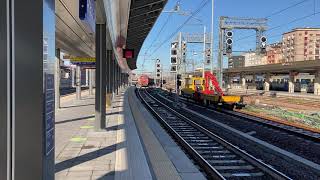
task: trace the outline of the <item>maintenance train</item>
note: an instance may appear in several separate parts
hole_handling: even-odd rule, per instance
[[[182,96],[188,99],[193,99],[195,102],[206,105],[222,106],[222,107],[230,109],[234,109],[235,108],[240,109],[245,106],[243,102],[243,98],[241,96],[237,95],[228,95],[224,94],[217,81],[215,76],[210,72],[205,72],[205,77],[189,77],[185,79],[185,87],[181,89],[181,96]],[[211,81],[211,85],[210,87],[210,83]]]

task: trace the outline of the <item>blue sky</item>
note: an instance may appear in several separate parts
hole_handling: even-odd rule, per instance
[[[144,42],[138,57],[138,71],[142,71],[142,64],[145,58],[144,70],[151,72],[154,66],[154,59],[159,58],[163,64],[165,68],[169,68],[170,48],[170,41],[165,42],[157,51],[155,51],[163,41],[169,37],[188,17],[176,14],[172,14],[160,36],[157,36],[161,28],[166,21],[170,13],[162,13]],[[303,1],[304,0],[215,0],[214,15],[214,49],[216,49],[218,42],[218,32],[219,16],[255,17],[263,18],[290,6]],[[305,2],[301,4],[270,17],[268,23],[269,29],[279,26],[281,27],[267,31],[268,43],[280,41],[282,33],[289,31],[294,28],[299,27],[320,27],[320,13],[307,18],[302,18],[304,17],[320,11],[320,0],[305,0]],[[236,40],[249,35],[254,35],[254,31],[246,30],[236,31],[234,33],[234,43],[233,50],[238,51],[245,51],[255,48],[255,37],[247,38],[237,42]],[[211,0],[209,2],[195,17],[202,19],[203,23],[207,26],[207,30],[210,31],[211,23]],[[180,0],[181,11],[193,11],[199,7],[202,1],[203,0]],[[180,32],[188,32],[203,33],[203,27],[197,20],[190,20]],[[201,51],[202,47],[201,45],[188,44],[188,51],[196,51]],[[169,0],[164,10],[168,11],[172,9],[178,0]],[[201,61],[202,56],[199,52],[197,56],[193,56],[197,61]],[[190,52],[187,53],[187,59],[191,59]],[[153,41],[153,47],[149,48]],[[214,54],[214,62],[216,58],[216,54]],[[288,23],[295,20],[293,23]],[[147,48],[150,51],[146,52]],[[301,18],[303,20],[297,20]]]

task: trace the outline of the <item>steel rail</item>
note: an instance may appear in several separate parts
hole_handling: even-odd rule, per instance
[[[229,115],[238,118],[243,119],[249,122],[255,122],[262,125],[275,129],[282,131],[284,131],[290,134],[306,139],[316,142],[320,142],[320,134],[315,132],[313,132],[303,128],[290,125],[266,119],[261,117],[255,116],[250,115],[239,112],[232,111],[224,109],[219,109],[211,108],[207,106],[196,104],[194,104],[182,97],[180,97],[185,103],[196,106],[200,106],[209,110]]]
[[[162,106],[170,112],[172,113],[196,129],[212,139],[213,140],[221,145],[226,149],[232,152],[238,156],[244,159],[247,163],[252,165],[263,172],[272,177],[276,179],[290,179],[289,177],[277,170],[266,164],[260,160],[255,158],[255,157],[242,150],[236,146],[233,145],[217,135],[211,132],[205,128],[186,117],[175,110],[171,108],[157,99],[146,91],[145,92],[146,96],[147,96]],[[140,91],[138,91],[138,93],[141,98],[144,102],[153,112],[156,116],[160,116],[141,96]],[[167,128],[170,128],[172,132],[170,133],[177,133],[175,130],[171,128],[169,124],[166,123]],[[193,149],[189,144],[189,147],[194,150],[193,151],[197,152],[195,149]],[[164,121],[165,122],[164,118],[159,117]],[[184,143],[188,143],[185,140]],[[179,137],[183,139],[180,135]],[[197,154],[201,156],[199,153],[197,153]],[[204,160],[206,159],[202,158],[200,158]],[[207,162],[206,164],[211,164]]]
[[[158,113],[151,106],[142,96],[139,89],[137,91],[138,96],[146,106],[151,112],[160,122],[165,128],[177,141],[194,159],[207,174],[213,179],[218,179],[225,180],[225,178],[215,169],[194,149],[171,127]]]

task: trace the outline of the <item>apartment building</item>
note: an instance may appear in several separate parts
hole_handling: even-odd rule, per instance
[[[252,66],[256,66],[263,65],[267,64],[267,56],[261,55],[256,55],[256,53],[254,52],[247,52],[249,53],[244,53],[243,55],[245,58],[245,64],[244,62],[245,67]]]
[[[228,60],[228,68],[233,68],[244,67],[245,65],[245,56],[241,56],[241,55],[239,56],[231,56]]]
[[[282,47],[282,43],[278,42],[280,43],[275,43],[268,45],[266,50],[267,64],[274,64],[281,63],[283,62]]]
[[[320,40],[320,28],[296,28],[289,32],[283,34],[282,44],[282,48],[283,60],[285,62],[304,61],[309,60],[318,60],[319,58]]]

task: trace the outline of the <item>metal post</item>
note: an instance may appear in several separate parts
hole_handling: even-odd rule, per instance
[[[155,71],[154,76],[154,81],[156,88],[158,86],[157,77],[157,66],[156,68],[157,59],[154,59],[154,73]]]
[[[86,79],[85,77],[86,81],[85,86],[88,87],[89,85],[89,69],[85,69]]]
[[[108,108],[111,107],[112,90],[112,83],[111,79],[112,75],[111,71],[112,67],[111,65],[112,57],[113,54],[111,50],[107,50],[107,63],[106,61],[107,70],[106,74],[107,80],[107,88],[106,101],[106,105]]]
[[[119,84],[118,81],[118,75],[119,67],[116,63],[115,72],[115,84],[116,94],[118,95],[119,94],[118,85]]]
[[[0,180],[41,179],[54,180],[54,121],[55,117],[54,106],[55,102],[54,93],[55,89],[54,85],[55,63],[55,44],[46,42],[55,42],[55,22],[55,1],[51,0],[19,1],[14,1],[4,0],[0,2],[0,93]],[[32,6],[32,12],[25,13]],[[45,21],[43,12],[45,12],[46,16]]]
[[[106,56],[106,24],[96,24],[96,77],[96,83],[95,104],[95,130],[98,131],[105,129],[106,123],[106,88],[105,89],[106,83],[106,67],[108,60]]]
[[[295,87],[294,83],[295,73],[294,72],[290,72],[289,75],[288,90],[289,93],[294,93],[294,85]]]
[[[222,73],[223,59],[223,38],[224,32],[223,34],[224,30],[221,27],[221,20],[220,22],[219,39],[219,44],[218,57],[218,61],[217,76],[220,87],[222,87],[222,75],[223,71]]]
[[[71,85],[74,89],[75,85],[75,68],[73,67],[71,67],[71,79],[72,83],[71,81]]]
[[[194,55],[194,51],[192,51],[192,70],[194,76],[195,74],[195,64]]]
[[[93,69],[89,69],[89,95],[93,95]]]
[[[214,37],[214,0],[212,0],[212,6],[211,21],[211,48],[210,46],[211,52],[211,56],[210,54],[211,62],[210,60],[211,73],[213,73],[213,49],[214,39],[213,41]]]
[[[206,26],[204,26],[204,30],[203,39],[204,37],[203,42],[203,67],[202,76],[204,79],[205,75],[205,65],[206,53],[205,55],[206,47]]]
[[[60,107],[61,106],[60,103],[60,77],[61,79],[60,70],[60,49],[58,49],[60,48],[56,49],[56,55],[57,59],[56,57],[55,72],[55,110],[57,111]]]
[[[118,74],[119,84],[118,84],[120,91],[122,87],[121,84],[122,86],[121,82],[122,84],[121,79],[121,69],[119,65],[119,70]]]
[[[315,74],[314,85],[314,95],[320,95],[320,70],[317,70]]]
[[[179,59],[181,60],[178,61],[177,70],[178,74],[181,73],[181,69],[180,71],[181,65],[185,64],[184,63],[182,59],[182,34],[183,33],[179,32]]]
[[[163,86],[163,68],[161,64],[161,89]]]
[[[81,69],[79,65],[76,67],[76,99],[79,99],[77,100],[81,99]]]
[[[266,73],[265,75],[265,79],[264,82],[265,80],[264,85],[264,91],[270,91],[270,76],[271,78],[270,73]]]
[[[111,63],[111,71],[110,69],[111,73],[111,79],[112,93],[112,101],[110,102],[112,102],[114,98],[115,88],[115,78],[114,80],[115,72],[115,62],[116,64],[115,60],[116,62],[115,58],[112,58]]]

